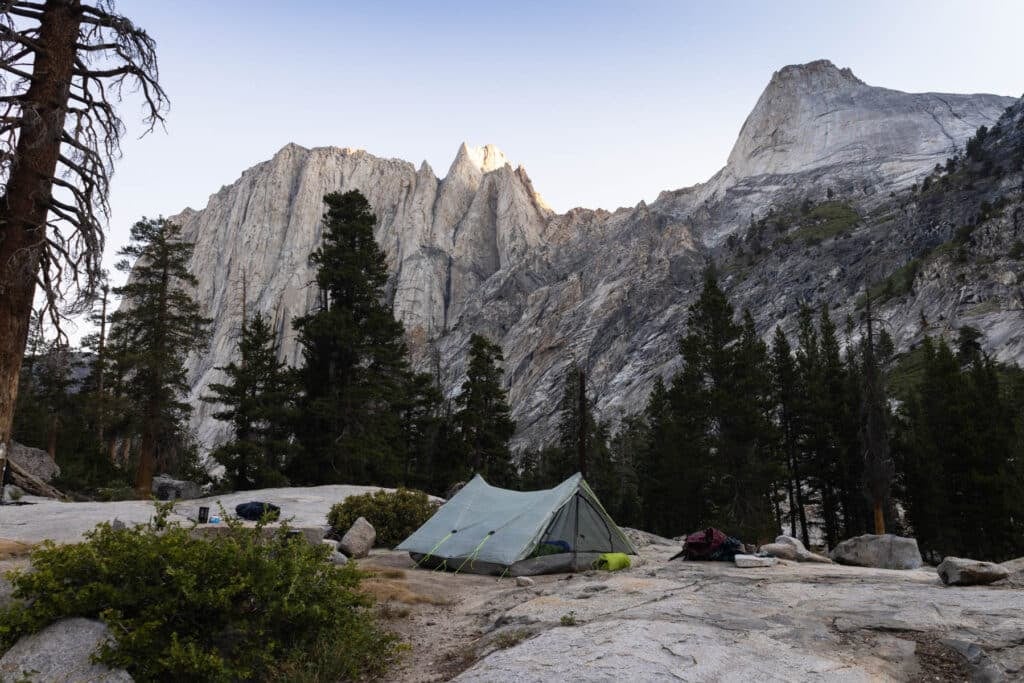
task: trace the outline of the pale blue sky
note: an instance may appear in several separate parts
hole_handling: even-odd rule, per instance
[[[1020,96],[1024,90],[1021,48],[1024,2],[876,2],[506,2],[318,2],[311,0],[119,0],[117,8],[156,38],[163,83],[172,101],[166,130],[139,140],[130,133],[113,183],[108,255],[124,244],[130,224],[142,215],[172,214],[187,206],[203,208],[208,196],[291,141],[307,146],[349,146],[418,163],[424,159],[443,177],[461,142],[497,144],[513,162],[525,165],[537,189],[558,212],[577,206],[615,208],[705,180],[723,165],[741,125],[775,69],[826,57],[871,84],[909,91],[984,92]],[[122,109],[135,135],[136,101]]]

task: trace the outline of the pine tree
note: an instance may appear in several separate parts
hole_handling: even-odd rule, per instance
[[[399,484],[409,456],[405,408],[410,404],[410,392],[415,391],[401,324],[396,321],[385,291],[387,274],[384,257],[373,236],[376,219],[366,198],[356,190],[326,195],[322,245],[309,258],[317,267],[315,282],[319,291],[317,310],[293,320],[304,361],[298,372],[301,391],[293,430],[303,450],[292,459],[286,475],[294,484],[358,483]]]
[[[703,503],[703,488],[699,470],[686,471],[687,465],[701,467],[699,456],[689,456],[695,442],[679,438],[687,426],[695,426],[696,422],[679,418],[674,407],[673,397],[679,392],[671,391],[658,376],[651,393],[644,414],[646,433],[639,459],[640,492],[643,527],[655,533],[670,536],[682,533],[684,529],[695,530],[701,523],[700,508],[689,503],[692,499]],[[687,435],[694,439],[702,437],[694,429]],[[698,494],[701,498],[690,498]]]
[[[84,337],[81,345],[94,354],[82,388],[83,393],[91,396],[91,419],[96,429],[96,439],[99,444],[104,444],[107,439],[107,426],[110,419],[111,408],[108,381],[111,363],[107,340],[109,329],[110,288],[106,271],[104,271],[88,319],[97,331]]]
[[[705,272],[703,292],[690,309],[687,335],[679,342],[684,364],[671,385],[667,411],[662,397],[655,397],[663,404],[650,406],[651,441],[643,465],[644,475],[657,477],[657,483],[641,492],[646,511],[659,533],[680,534],[715,524],[753,540],[774,537],[773,502],[781,478],[775,457],[774,431],[770,419],[770,385],[766,347],[756,334],[751,316],[746,312],[741,325],[733,321],[733,309],[719,287],[713,268]]]
[[[885,534],[885,509],[889,503],[894,473],[894,464],[890,454],[888,428],[889,417],[887,400],[885,395],[877,353],[870,297],[865,312],[866,334],[862,346],[863,358],[862,362],[863,386],[861,409],[861,440],[864,451],[864,479],[866,491],[873,510],[874,530],[876,534]]]
[[[581,472],[609,512],[617,518],[618,513],[625,508],[633,509],[637,506],[636,475],[634,463],[628,456],[617,457],[611,448],[608,424],[596,421],[586,389],[585,374],[575,363],[568,370],[559,407],[559,439],[557,445],[542,451],[539,466],[539,487],[553,487],[576,472]]]
[[[781,327],[777,327],[773,338],[772,355],[772,375],[776,416],[780,439],[779,444],[787,470],[786,485],[788,500],[790,534],[795,538],[802,538],[806,546],[810,544],[804,495],[804,482],[800,454],[800,384],[796,365],[789,342]]]
[[[744,310],[739,337],[734,347],[729,384],[717,397],[722,403],[717,408],[717,434],[716,455],[720,462],[719,525],[731,521],[736,533],[747,539],[763,542],[773,539],[778,533],[777,519],[773,513],[782,473],[776,447],[777,436],[770,419],[772,406],[768,358],[766,346],[757,334],[751,314]]]
[[[457,409],[454,418],[470,470],[480,474],[491,483],[498,486],[510,486],[514,481],[515,475],[508,443],[516,430],[502,382],[503,371],[499,365],[504,360],[500,347],[478,333],[471,336],[467,368],[467,377],[456,400]]]
[[[205,346],[208,320],[201,315],[199,306],[188,291],[198,283],[188,268],[194,245],[182,239],[181,228],[173,222],[160,218],[139,220],[131,229],[131,243],[118,252],[123,258],[116,267],[123,272],[132,272],[129,282],[113,291],[125,302],[119,310],[110,316],[112,344],[117,350],[123,390],[137,406],[137,425],[140,432],[139,461],[134,480],[135,489],[142,495],[150,495],[152,479],[157,469],[169,467],[186,450],[184,425],[191,408],[182,399],[188,388],[184,364],[187,354]]]
[[[281,486],[288,482],[282,473],[294,449],[290,439],[295,394],[292,376],[284,363],[278,360],[279,346],[276,335],[263,315],[258,313],[243,321],[239,343],[239,362],[219,368],[227,377],[227,383],[215,383],[208,386],[212,394],[203,400],[224,406],[214,417],[231,423],[233,438],[213,451],[211,456],[225,467],[225,476],[235,490]]]
[[[997,366],[982,354],[963,365],[944,340],[925,339],[922,345],[923,376],[903,406],[898,424],[899,477],[903,502],[914,533],[926,556],[937,559],[949,554],[1000,561],[1024,554],[1024,474],[1020,466],[1021,444],[1016,422],[1021,408],[1002,387]]]

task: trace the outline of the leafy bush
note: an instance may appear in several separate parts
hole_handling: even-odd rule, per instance
[[[429,519],[436,510],[436,506],[424,492],[400,488],[392,492],[382,491],[347,497],[344,501],[333,505],[328,515],[328,522],[337,534],[343,534],[348,530],[358,517],[363,517],[374,527],[378,546],[394,547]]]
[[[0,611],[0,653],[8,648],[22,635],[38,631],[58,619],[77,616],[100,619],[109,626],[115,640],[98,651],[97,660],[127,670],[137,681],[338,680],[380,673],[398,650],[394,637],[379,630],[368,607],[372,600],[358,590],[361,574],[353,566],[336,567],[326,561],[327,549],[288,535],[287,526],[267,539],[260,529],[229,522],[229,533],[214,538],[197,536],[190,528],[165,523],[170,505],[160,506],[154,522],[120,530],[103,522],[80,544],[57,546],[48,542],[31,553],[32,571],[10,573],[17,599],[24,600]]]

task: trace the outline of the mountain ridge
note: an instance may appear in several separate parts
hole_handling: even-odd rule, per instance
[[[251,306],[270,315],[282,339],[284,360],[297,364],[299,356],[289,321],[314,305],[308,254],[318,245],[323,194],[357,188],[367,196],[379,219],[375,235],[387,255],[394,312],[406,327],[415,366],[435,373],[448,396],[458,393],[470,333],[480,332],[503,344],[509,395],[519,427],[518,445],[548,439],[565,369],[573,362],[587,366],[599,416],[614,420],[641,408],[652,377],[669,375],[678,364],[675,347],[704,264],[711,258],[733,258],[722,249],[729,236],[743,234],[773,206],[824,198],[827,189],[865,214],[919,179],[980,126],[993,124],[1011,99],[992,96],[952,96],[945,115],[921,107],[935,101],[870,86],[826,61],[780,69],[764,92],[777,91],[762,108],[763,93],[733,148],[756,142],[786,112],[797,111],[804,119],[822,105],[799,94],[834,80],[845,105],[823,117],[832,125],[867,107],[886,105],[871,125],[824,137],[817,128],[805,131],[796,159],[807,168],[792,166],[792,150],[768,153],[768,163],[743,156],[698,186],[663,192],[656,201],[611,211],[576,208],[559,215],[546,205],[521,165],[514,168],[498,147],[461,145],[445,177],[439,179],[425,162],[419,166],[349,148],[287,146],[212,196],[206,208],[178,215],[186,236],[197,244],[192,266],[200,280],[196,293],[215,322],[209,353],[189,359],[193,425],[206,449],[218,441],[225,428],[212,420],[213,407],[198,400],[210,383],[222,379],[215,368],[232,360],[240,319],[239,280],[247,279]],[[823,152],[876,143],[880,151],[821,164]],[[944,115],[961,121],[945,148],[928,134]],[[878,135],[891,121],[899,139]],[[797,94],[775,98],[782,84]],[[862,283],[844,280],[843,287],[856,289]],[[776,298],[768,284],[765,300]],[[803,72],[806,79],[785,85]]]

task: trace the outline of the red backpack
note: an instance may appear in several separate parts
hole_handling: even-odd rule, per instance
[[[688,560],[706,561],[711,560],[732,560],[737,553],[743,552],[743,546],[739,540],[730,537],[720,530],[713,528],[709,528],[686,536],[682,551],[669,560],[673,560],[681,556]]]

